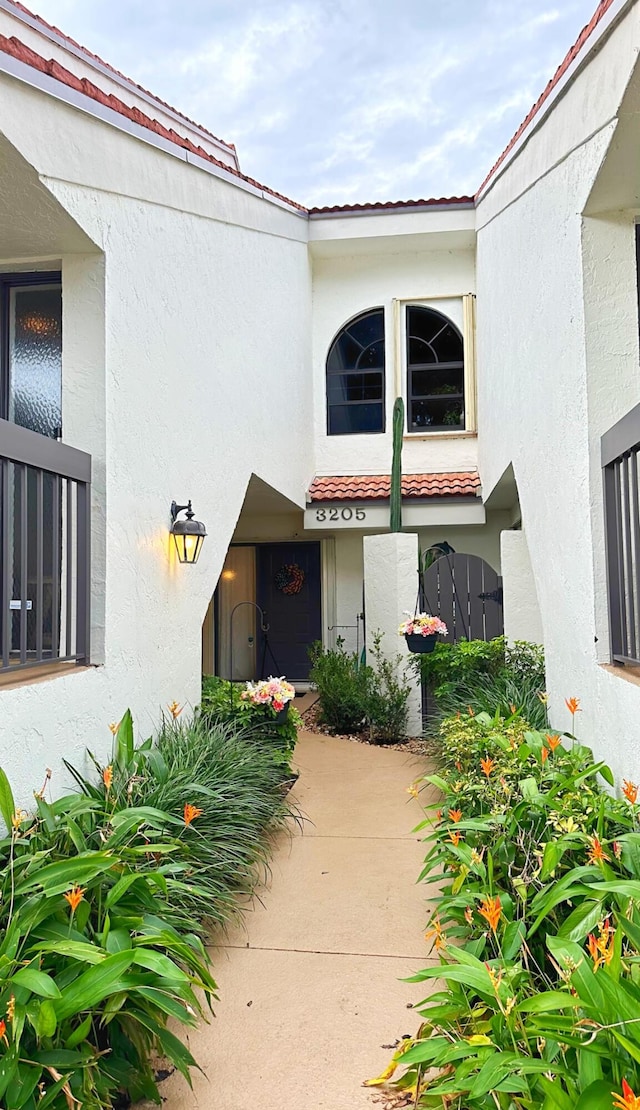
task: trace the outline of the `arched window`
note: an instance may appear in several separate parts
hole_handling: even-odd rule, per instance
[[[409,432],[461,430],[465,427],[464,367],[463,339],[455,325],[446,317],[434,309],[408,305],[406,314],[407,388],[407,423]]]
[[[385,358],[384,309],[378,308],[362,314],[343,327],[334,340],[329,351],[326,368],[327,410],[327,435],[340,435],[362,433],[379,433],[384,431],[385,416],[384,409]]]

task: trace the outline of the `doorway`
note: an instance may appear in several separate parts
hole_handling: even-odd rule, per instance
[[[322,638],[321,546],[319,542],[288,542],[230,546],[215,596],[216,671],[221,677],[244,681],[281,674],[292,682],[307,682],[310,670],[309,649],[312,643]],[[264,612],[265,633],[257,606]]]

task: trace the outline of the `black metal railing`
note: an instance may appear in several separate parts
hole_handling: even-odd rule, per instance
[[[90,502],[91,456],[4,420],[0,420],[0,673],[61,662],[89,663],[90,579]]]
[[[601,460],[603,478],[608,599],[611,653],[613,661],[620,664],[640,664],[640,481],[639,466],[640,444],[640,404],[609,430],[601,439]]]

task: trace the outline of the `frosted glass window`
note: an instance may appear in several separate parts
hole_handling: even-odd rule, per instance
[[[62,384],[62,298],[60,285],[20,285],[9,289],[9,419],[21,426],[48,437],[55,438],[61,436],[62,416],[61,390]]]

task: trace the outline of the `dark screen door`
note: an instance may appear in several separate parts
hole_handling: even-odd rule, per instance
[[[256,663],[260,677],[283,676],[290,680],[301,681],[308,679],[310,667],[308,651],[313,642],[322,639],[321,597],[321,555],[319,543],[288,543],[257,546],[257,602],[264,611],[269,628],[265,637],[258,631]]]

